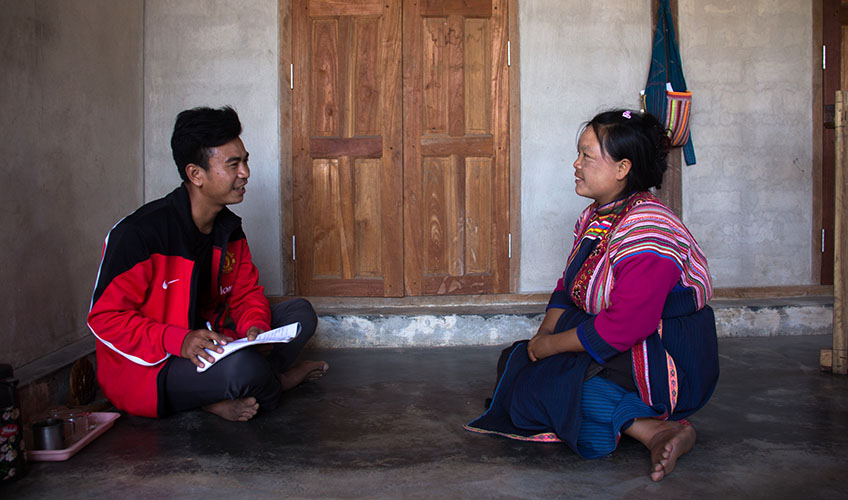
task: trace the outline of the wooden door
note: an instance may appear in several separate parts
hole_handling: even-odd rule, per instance
[[[507,14],[505,0],[406,0],[403,13],[404,55],[404,138],[405,290],[407,295],[502,293],[508,290],[508,117]]]
[[[304,295],[397,296],[403,294],[402,169],[402,137],[401,8],[396,1],[354,0],[295,0],[292,9],[292,51],[294,56],[293,129],[293,202],[298,293]]]
[[[506,0],[294,0],[292,10],[292,50],[294,57],[293,121],[293,202],[298,293],[302,295],[390,296],[504,292],[508,290],[508,104]]]

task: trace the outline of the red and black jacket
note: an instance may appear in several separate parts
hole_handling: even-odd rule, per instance
[[[167,196],[146,204],[116,224],[107,236],[88,317],[89,327],[98,340],[96,349],[98,380],[103,392],[115,406],[132,414],[154,417],[164,414],[165,408],[159,408],[158,375],[169,355],[179,356],[183,340],[191,329],[204,328],[192,319],[199,316],[209,321],[215,331],[237,338],[246,337],[246,331],[254,325],[264,330],[270,329],[270,311],[241,226],[241,219],[225,207],[214,221],[210,295],[215,298],[200,312],[197,287],[199,276],[190,236],[196,229],[192,220],[189,197],[185,187],[181,185]],[[236,325],[235,332],[224,328],[222,324],[228,315]]]

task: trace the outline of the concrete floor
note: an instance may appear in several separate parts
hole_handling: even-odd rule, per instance
[[[517,442],[463,431],[462,425],[479,414],[494,382],[495,363],[500,348],[474,347],[390,349],[341,349],[310,353],[330,362],[330,373],[318,383],[301,386],[290,393],[281,408],[247,423],[231,423],[197,410],[161,421],[121,415],[114,427],[66,462],[32,463],[25,478],[0,486],[0,498],[119,498],[123,500],[161,498],[569,498],[843,498],[848,494],[848,378],[819,373],[819,349],[831,345],[828,336],[720,339],[722,377],[712,401],[691,419],[699,434],[696,448],[681,460],[673,474],[658,484],[648,479],[649,455],[641,445],[625,437],[613,456],[591,461],[581,459],[564,446]]]

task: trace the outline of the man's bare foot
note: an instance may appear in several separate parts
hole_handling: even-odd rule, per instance
[[[202,407],[202,409],[230,421],[235,421],[244,422],[249,420],[255,416],[258,410],[259,406],[254,397],[248,397],[232,400],[224,400]]]
[[[635,421],[624,433],[638,440],[648,448],[651,454],[652,466],[650,476],[653,481],[659,481],[674,470],[677,459],[692,449],[696,440],[696,434],[694,428],[690,425],[674,421],[665,421],[648,418],[642,418]]]
[[[323,361],[303,361],[280,375],[281,383],[283,391],[287,391],[304,382],[314,381],[322,377],[327,371],[329,367],[327,363]]]

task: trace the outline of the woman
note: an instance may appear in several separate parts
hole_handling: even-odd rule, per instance
[[[648,190],[660,187],[667,164],[668,141],[664,129],[653,116],[626,109],[601,113],[585,125],[580,136],[574,168],[576,193],[595,201],[581,213],[576,225],[574,243],[564,272],[552,294],[541,327],[530,341],[521,341],[504,351],[499,366],[499,380],[491,405],[483,415],[466,426],[469,430],[534,441],[562,441],[586,459],[604,456],[615,450],[621,432],[642,442],[651,452],[651,479],[658,481],[673,470],[678,458],[690,450],[695,442],[695,429],[684,419],[702,407],[710,397],[719,376],[714,313],[706,303],[713,294],[705,256],[683,223]]]

